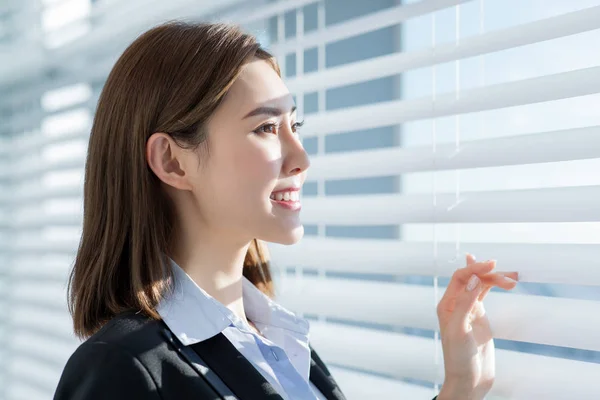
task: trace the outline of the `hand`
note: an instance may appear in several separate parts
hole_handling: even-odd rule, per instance
[[[445,293],[438,305],[437,309],[444,360],[445,380],[437,400],[482,400],[492,387],[495,375],[495,354],[492,334],[482,301],[492,287],[496,286],[507,290],[514,289],[518,276],[517,272],[493,273],[497,261],[476,262],[473,256],[467,254],[467,266],[454,273]]]

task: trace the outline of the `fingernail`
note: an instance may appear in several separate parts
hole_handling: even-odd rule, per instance
[[[480,281],[480,280],[477,275],[472,275],[467,284],[466,289],[468,292],[472,291],[476,288]]]
[[[517,281],[511,278],[512,277],[504,276],[504,279],[509,282],[512,283],[516,283]]]

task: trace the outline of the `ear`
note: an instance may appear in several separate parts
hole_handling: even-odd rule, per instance
[[[171,136],[165,133],[159,132],[151,135],[146,144],[146,160],[149,166],[154,173],[160,180],[168,185],[181,190],[191,190],[192,188],[188,181],[189,174],[186,173],[186,163],[187,159],[190,155],[175,142]]]

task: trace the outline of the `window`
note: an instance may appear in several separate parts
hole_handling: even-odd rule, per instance
[[[280,302],[310,319],[312,341],[349,398],[431,399],[443,381],[443,361],[437,333],[436,305],[454,269],[464,266],[464,252],[471,252],[481,259],[496,258],[500,270],[519,270],[522,279],[515,293],[491,292],[485,304],[497,339],[497,380],[491,394],[498,399],[559,399],[590,398],[597,388],[594,377],[600,375],[600,271],[600,54],[594,45],[600,41],[600,0],[541,1],[527,0],[282,0],[257,3],[232,0],[199,3],[191,0],[160,2],[70,1],[44,1],[39,11],[13,5],[0,10],[0,56],[9,55],[0,67],[0,315],[0,399],[48,399],[67,359],[77,345],[65,303],[65,282],[77,245],[81,221],[81,188],[87,136],[100,88],[118,54],[138,33],[164,20],[179,18],[216,18],[241,23],[277,55],[287,84],[295,96],[300,115],[305,114],[304,143],[313,160],[302,196],[306,237],[296,246],[270,245]],[[32,33],[25,43],[14,31],[32,18],[51,34]]]
[[[319,112],[309,115],[303,133],[311,148],[318,142],[309,175],[311,192],[304,194],[303,220],[311,229],[299,246],[271,246],[275,262],[281,266],[281,301],[312,319],[313,341],[333,368],[347,392],[360,398],[375,398],[364,380],[367,376],[390,397],[427,398],[443,380],[442,356],[437,341],[435,307],[454,269],[464,266],[464,252],[471,252],[481,259],[497,258],[500,270],[519,270],[522,282],[513,294],[492,291],[486,304],[497,340],[497,381],[491,394],[504,398],[569,398],[589,396],[600,367],[598,325],[586,315],[599,309],[600,244],[600,114],[596,111],[600,57],[589,48],[600,37],[599,2],[530,2],[482,1],[443,1],[373,2],[371,8],[352,14],[352,7],[363,8],[368,2],[347,2],[337,11],[334,1],[317,2],[321,23],[300,40],[274,40],[274,49],[297,58],[308,48],[316,46],[325,59],[316,70],[287,80],[295,94],[318,93]]]

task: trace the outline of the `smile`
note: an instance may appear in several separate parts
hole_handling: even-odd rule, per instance
[[[270,195],[270,199],[274,204],[289,210],[295,211],[299,211],[301,208],[301,204],[299,200],[299,193],[298,189],[293,189],[289,190],[284,190],[275,192]]]
[[[273,200],[280,201],[298,201],[299,199],[299,192],[297,191],[286,191],[284,192],[272,193],[269,197]]]

